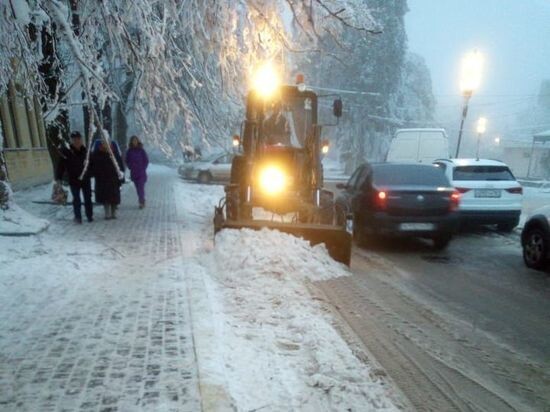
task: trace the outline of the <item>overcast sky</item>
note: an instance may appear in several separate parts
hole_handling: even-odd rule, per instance
[[[528,96],[537,94],[542,79],[550,77],[550,0],[408,0],[409,12],[405,17],[410,50],[424,56],[431,72],[434,92],[439,105],[438,119],[448,122],[455,112],[460,118],[459,76],[460,62],[465,53],[476,48],[485,55],[485,66],[481,88],[472,98],[470,116],[487,115],[490,124],[510,122],[532,99]]]

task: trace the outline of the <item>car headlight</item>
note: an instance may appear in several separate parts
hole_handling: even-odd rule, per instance
[[[287,183],[287,177],[283,170],[279,167],[275,166],[267,166],[260,170],[259,177],[259,184],[260,188],[265,194],[272,195],[278,194],[285,190]]]

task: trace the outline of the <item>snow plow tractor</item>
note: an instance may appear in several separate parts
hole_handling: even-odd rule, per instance
[[[349,266],[351,252],[352,238],[350,232],[351,220],[346,216],[337,216],[333,199],[333,193],[323,188],[322,154],[328,152],[328,141],[321,141],[322,126],[318,124],[318,96],[312,91],[306,89],[302,82],[295,86],[285,85],[270,88],[262,84],[248,93],[246,107],[246,116],[241,129],[241,136],[234,136],[233,144],[240,149],[232,162],[230,182],[225,188],[225,196],[215,209],[214,224],[215,233],[223,229],[260,229],[264,228],[273,229],[303,238],[313,245],[324,243],[331,257]],[[342,113],[342,103],[339,98],[333,101],[333,114],[339,118]]]

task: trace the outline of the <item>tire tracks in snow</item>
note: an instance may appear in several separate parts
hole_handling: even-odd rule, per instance
[[[443,311],[399,285],[400,279],[413,277],[412,275],[398,267],[377,253],[354,250],[352,269],[354,276],[317,283],[341,315],[418,410],[423,411],[464,411],[487,410],[509,411],[520,410],[543,410],[550,402],[543,388],[549,377],[543,366],[525,357],[464,321]]]

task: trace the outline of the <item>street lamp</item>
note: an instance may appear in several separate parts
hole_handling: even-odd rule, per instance
[[[483,66],[483,57],[479,51],[475,50],[467,54],[466,54],[462,61],[460,86],[462,94],[464,98],[462,117],[459,132],[457,145],[456,156],[458,159],[463,130],[463,127],[468,110],[468,103],[474,91],[479,87],[481,80],[481,74]]]
[[[476,130],[478,134],[476,158],[479,159],[479,154],[481,137],[484,132],[485,134],[486,128],[487,119],[481,116],[478,120]]]
[[[497,146],[500,145],[501,138],[497,136],[497,137],[494,138],[494,142]]]

